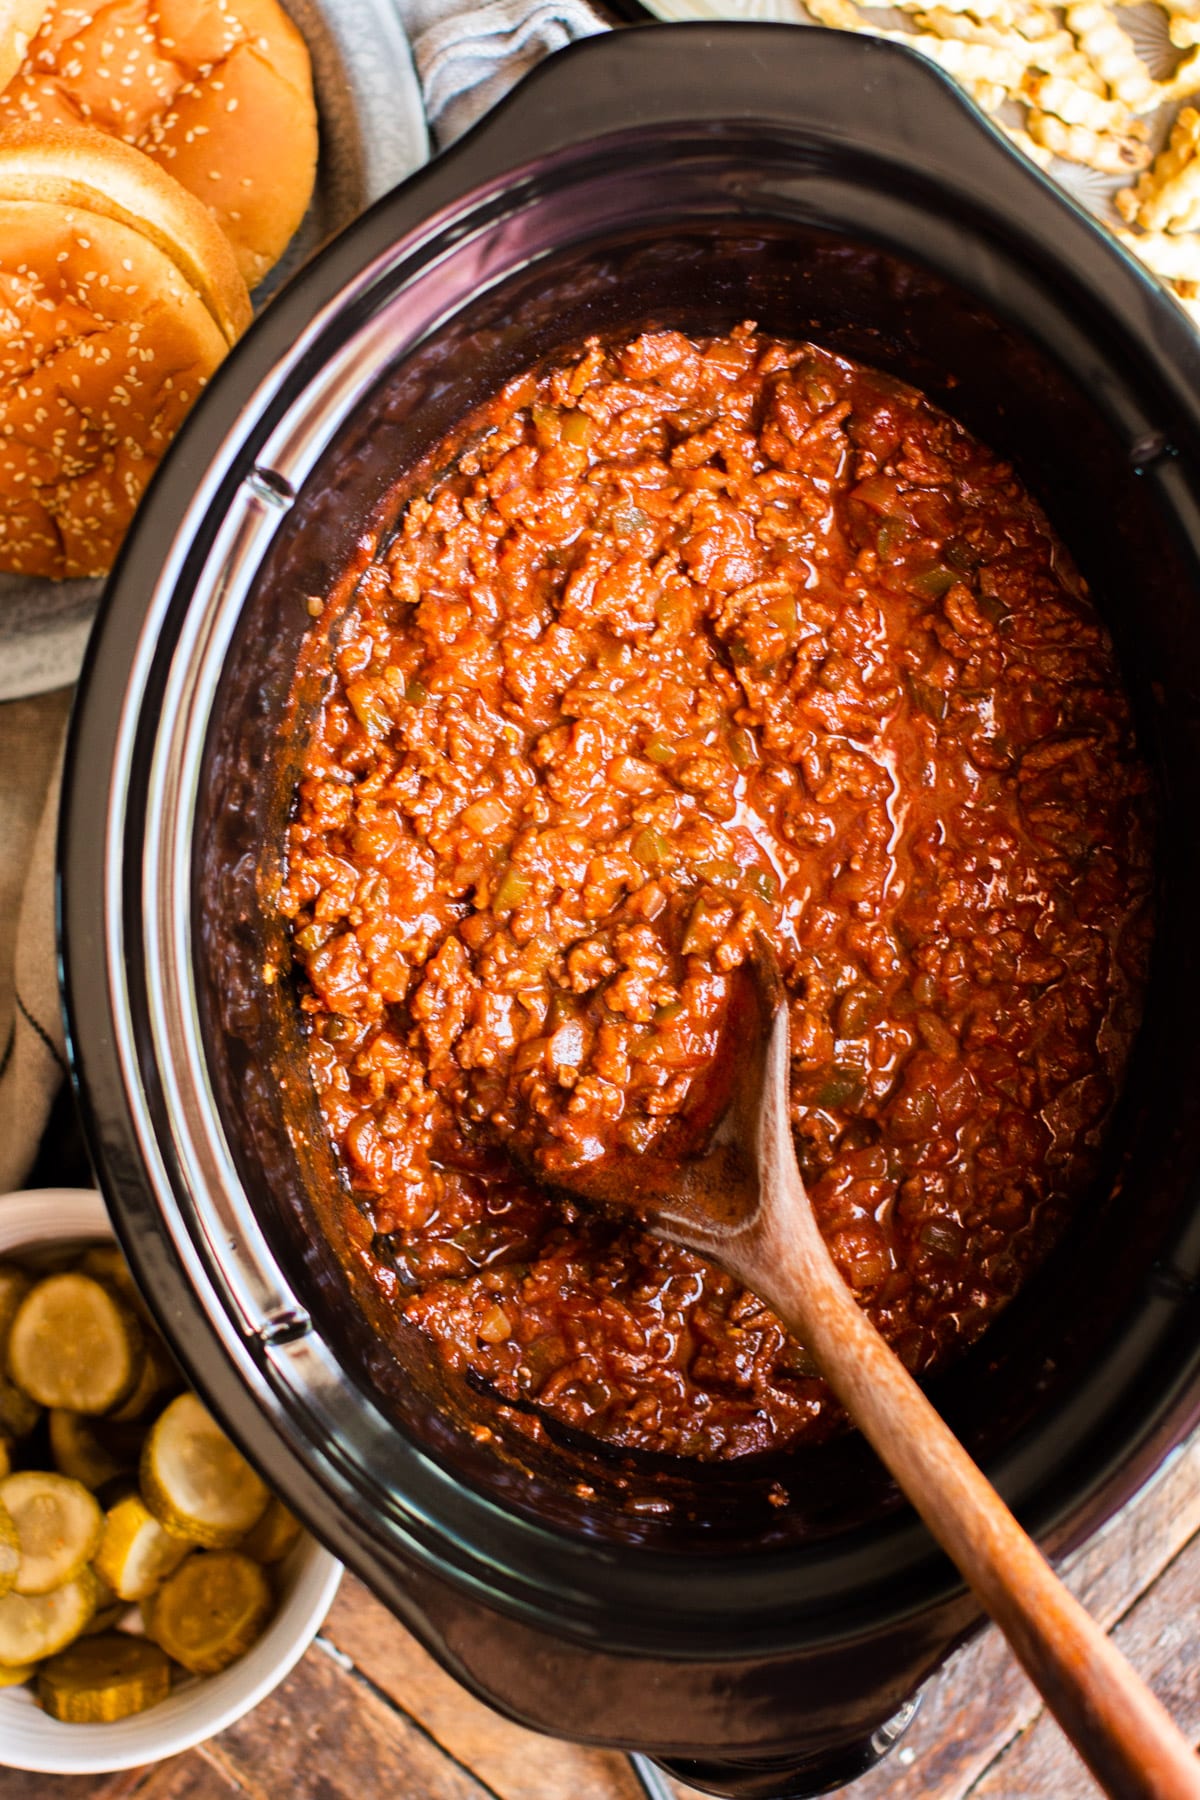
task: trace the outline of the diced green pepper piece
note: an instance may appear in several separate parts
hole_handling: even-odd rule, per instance
[[[529,895],[532,885],[530,877],[518,868],[511,866],[506,869],[497,886],[493,900],[493,911],[497,912],[510,911],[519,906]]]
[[[739,770],[743,770],[753,765],[757,760],[757,747],[752,732],[744,728],[736,728],[729,733],[728,744],[730,759]]]
[[[576,408],[562,415],[561,435],[564,441],[576,447],[587,447],[592,442],[595,431],[595,423],[589,415]]]
[[[949,591],[959,578],[954,569],[941,564],[936,564],[916,571],[909,577],[909,584],[913,590],[924,596],[935,599],[940,598]]]
[[[648,826],[641,829],[635,836],[631,845],[631,852],[635,859],[647,867],[659,867],[668,860],[670,849],[668,841],[661,831],[654,827]]]
[[[779,894],[779,880],[773,871],[760,868],[746,870],[741,884],[746,891],[771,904],[777,901]]]
[[[912,703],[936,724],[944,721],[947,713],[947,697],[944,692],[922,678],[906,671],[904,677],[905,683]]]
[[[822,1108],[835,1108],[859,1105],[865,1093],[865,1081],[857,1069],[832,1064],[816,1095],[815,1104]]]

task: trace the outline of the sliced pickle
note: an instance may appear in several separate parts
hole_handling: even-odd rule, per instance
[[[33,1431],[42,1415],[42,1407],[11,1380],[0,1373],[0,1432],[7,1438],[24,1439]]]
[[[84,1638],[115,1629],[129,1609],[125,1602],[115,1601],[97,1611],[80,1636]]]
[[[85,1629],[95,1610],[96,1585],[90,1571],[86,1568],[79,1576],[49,1593],[31,1596],[10,1592],[0,1598],[0,1666],[13,1667],[42,1659],[62,1649]]]
[[[39,1405],[7,1377],[8,1348],[12,1325],[20,1305],[35,1283],[25,1271],[10,1263],[0,1263],[0,1434],[22,1439],[32,1431],[40,1416]]]
[[[9,1667],[0,1664],[0,1690],[22,1685],[30,1680],[36,1672],[38,1666],[34,1661]]]
[[[273,1495],[260,1520],[235,1546],[238,1551],[261,1564],[272,1564],[283,1559],[298,1539],[302,1529],[299,1522]]]
[[[6,1506],[0,1501],[0,1597],[14,1588],[20,1565],[20,1543],[16,1524]]]
[[[7,1438],[0,1435],[0,1480],[10,1472],[12,1468],[13,1447],[11,1441]]]
[[[81,1635],[89,1636],[111,1629],[128,1609],[127,1603],[118,1598],[109,1584],[98,1572],[94,1561],[90,1566],[94,1587],[94,1601],[96,1609],[91,1620]]]
[[[132,1495],[118,1502],[106,1516],[103,1535],[93,1561],[96,1571],[118,1597],[125,1601],[141,1600],[150,1596],[165,1577],[174,1571],[189,1552],[190,1543],[168,1534],[138,1496]]]
[[[135,1311],[142,1322],[153,1327],[153,1321],[122,1252],[113,1244],[94,1245],[85,1252],[76,1265],[81,1272],[114,1288],[125,1302]]]
[[[70,1723],[108,1723],[139,1713],[166,1698],[171,1688],[171,1672],[167,1656],[157,1645],[144,1638],[117,1632],[83,1638],[41,1664],[37,1672],[38,1699],[53,1718]]]
[[[51,1451],[56,1471],[80,1482],[93,1492],[118,1478],[132,1479],[136,1473],[145,1433],[138,1428],[55,1407],[48,1414]]]
[[[23,1596],[45,1595],[76,1578],[91,1560],[101,1539],[104,1518],[94,1497],[80,1482],[55,1473],[24,1470],[0,1480],[0,1504],[6,1508],[16,1530],[20,1559],[14,1587]]]
[[[232,1663],[257,1641],[272,1614],[273,1602],[268,1580],[258,1564],[236,1551],[201,1551],[189,1556],[142,1608],[147,1632],[172,1658],[194,1674],[215,1674]]]
[[[5,1364],[7,1355],[7,1344],[13,1321],[21,1303],[34,1284],[33,1277],[16,1265],[8,1262],[0,1262],[0,1368]]]
[[[169,1403],[150,1431],[141,1457],[141,1493],[150,1510],[168,1533],[213,1548],[231,1547],[261,1518],[270,1498],[268,1489],[194,1394],[185,1393]]]
[[[166,1397],[179,1391],[184,1384],[179,1370],[161,1340],[150,1329],[144,1329],[144,1357],[138,1381],[129,1397],[107,1415],[114,1425],[121,1425],[144,1420]]]
[[[12,1326],[8,1349],[9,1376],[14,1383],[42,1405],[91,1414],[103,1413],[120,1404],[134,1390],[142,1369],[142,1330],[133,1312],[110,1287],[77,1271],[67,1271],[38,1282],[21,1302]]]

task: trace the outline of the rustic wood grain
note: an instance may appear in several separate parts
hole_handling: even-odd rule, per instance
[[[749,1008],[739,1047],[739,1072],[721,1123],[753,1165],[756,1179],[729,1187],[724,1147],[714,1148],[691,1170],[665,1164],[657,1181],[638,1190],[638,1209],[650,1226],[699,1256],[707,1256],[766,1303],[811,1356],[834,1394],[1012,1648],[1098,1781],[1115,1793],[1152,1792],[1158,1800],[1198,1800],[1200,1785],[1193,1747],[1097,1619],[1061,1579],[849,1289],[825,1242],[796,1160],[790,1108],[789,1013],[774,952],[760,936],[731,993],[731,1003]],[[632,1177],[620,1157],[599,1176],[571,1174],[566,1185],[586,1198],[613,1199]]]
[[[0,1768],[0,1800],[127,1800],[146,1779],[147,1770],[126,1771],[107,1776],[53,1776],[17,1770]],[[4,1750],[0,1743],[0,1756]]]
[[[1114,1640],[1145,1677],[1194,1743],[1200,1734],[1200,1537],[1193,1540],[1134,1606],[1113,1632]],[[1065,1800],[1091,1800],[1101,1792],[1044,1710],[1033,1724],[1013,1741],[970,1792],[970,1800]]]
[[[501,1800],[643,1800],[642,1790],[623,1756],[547,1738],[507,1721],[468,1693],[436,1663],[356,1579],[346,1575],[322,1634],[401,1709],[419,1718],[439,1743],[478,1773]],[[569,1719],[569,1696],[564,1695],[564,1723]]]
[[[325,1649],[314,1645],[283,1684],[246,1717],[201,1748],[133,1776],[64,1779],[7,1772],[0,1776],[0,1800],[241,1800],[327,1800],[342,1796],[365,1800],[496,1800],[490,1788],[441,1749],[415,1721],[396,1711],[358,1675],[341,1667]]]
[[[644,1800],[624,1757],[544,1738],[507,1722],[460,1689],[353,1577],[347,1575],[322,1635],[284,1685],[237,1725],[196,1750],[151,1768],[98,1777],[53,1777],[0,1769],[0,1800]],[[998,1633],[990,1629],[959,1653],[927,1690],[921,1711],[899,1752],[844,1792],[847,1800],[1078,1800],[1095,1800],[1098,1790],[1046,1715]],[[1069,1583],[1107,1626],[1120,1619],[1114,1636],[1195,1741],[1200,1737],[1200,1434],[1134,1502],[1069,1562]],[[678,1786],[680,1800],[695,1791]]]
[[[920,1712],[899,1749],[874,1771],[843,1791],[849,1800],[962,1800],[1011,1740],[1028,1727],[1041,1709],[1040,1699],[995,1628],[988,1628],[956,1655],[925,1691]],[[1063,1567],[1068,1584],[1105,1627],[1112,1625],[1200,1528],[1200,1433],[1162,1473]],[[1016,1789],[1005,1800],[1025,1800]],[[1054,1800],[1074,1800],[1066,1793]],[[1081,1791],[1093,1795],[1094,1785]]]

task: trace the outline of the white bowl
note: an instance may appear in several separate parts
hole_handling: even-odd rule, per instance
[[[167,1700],[144,1712],[114,1723],[78,1725],[54,1720],[41,1710],[28,1688],[0,1690],[0,1766],[63,1774],[102,1773],[145,1765],[188,1749],[232,1724],[255,1706],[287,1675],[314,1637],[331,1604],[343,1567],[306,1532],[277,1570],[280,1597],[277,1613],[261,1638],[243,1657],[219,1675],[183,1679]],[[0,1257],[18,1258],[114,1238],[101,1195],[89,1191],[50,1189],[0,1196]]]

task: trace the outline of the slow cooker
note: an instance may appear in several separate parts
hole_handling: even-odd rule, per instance
[[[778,336],[811,338],[910,380],[1013,462],[1074,554],[1113,633],[1159,785],[1157,941],[1148,1009],[1102,1175],[1061,1247],[970,1354],[932,1384],[933,1397],[1018,1514],[1052,1554],[1077,1542],[1131,1495],[1200,1416],[1198,955],[1193,913],[1200,835],[1200,343],[1176,303],[916,54],[812,28],[648,27],[594,39],[550,59],[471,135],[377,205],[289,283],[231,357],[197,408],[137,516],[92,640],[71,734],[61,837],[62,941],[72,1057],[99,1177],[132,1264],[188,1374],[302,1517],[472,1690],[524,1724],[600,1744],[639,1748],[709,1792],[747,1796],[814,1794],[853,1776],[889,1747],[921,1682],[979,1621],[973,1600],[853,1433],[787,1458],[788,1507],[772,1506],[773,1459],[707,1466],[613,1457],[568,1436],[540,1451],[507,1440],[485,1398],[440,1380],[420,1339],[384,1355],[360,1268],[335,1260],[320,1226],[338,1180],[303,1066],[299,1009],[268,894],[315,676],[287,703],[312,597],[353,578],[394,518],[403,477],[481,399],[526,365],[589,334],[667,325],[712,333],[749,319]]]

